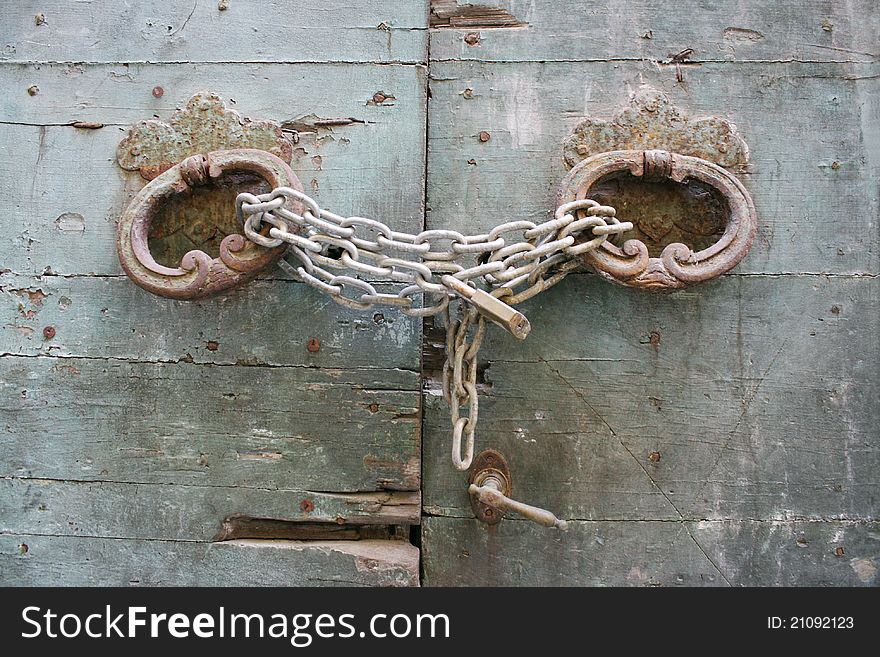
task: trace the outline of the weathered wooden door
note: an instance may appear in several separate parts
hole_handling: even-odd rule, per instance
[[[880,553],[878,517],[878,247],[880,105],[877,2],[735,2],[543,2],[503,0],[458,21],[431,32],[427,225],[485,229],[506,217],[543,219],[562,175],[561,142],[585,115],[610,118],[646,83],[695,116],[721,114],[734,122],[751,147],[751,164],[742,178],[758,209],[758,236],[747,258],[729,275],[664,297],[610,285],[594,275],[574,276],[522,306],[535,328],[524,344],[495,331],[484,350],[486,389],[481,404],[480,442],[497,448],[510,460],[515,495],[569,518],[570,532],[561,535],[527,522],[505,520],[492,532],[472,520],[461,477],[446,466],[445,423],[435,397],[425,398],[423,555],[425,584],[691,585],[876,584]]]
[[[411,585],[419,583],[419,551],[410,541],[408,527],[418,525],[420,513],[420,325],[398,314],[361,316],[275,272],[233,294],[206,302],[177,302],[149,295],[124,277],[115,252],[115,221],[144,179],[117,167],[115,151],[129,123],[156,115],[165,120],[196,91],[216,91],[245,115],[282,121],[301,134],[292,164],[310,191],[327,204],[417,230],[424,218],[425,8],[422,3],[296,2],[231,2],[221,11],[216,0],[187,2],[17,3],[6,8],[2,29],[2,190],[7,201],[2,252],[3,319],[2,544],[3,583],[246,585],[338,584]],[[310,539],[299,541],[214,540],[236,536]],[[252,523],[249,518],[297,521],[293,533],[275,523]],[[331,127],[320,127],[320,119],[349,119]],[[101,124],[98,130],[76,125],[78,121]],[[389,99],[373,102],[379,90]],[[198,246],[203,235],[187,236]]]
[[[869,584],[878,583],[878,243],[880,115],[876,3],[687,2],[683,3],[493,0],[482,6],[447,0],[286,2],[193,0],[189,3],[18,3],[6,9],[0,33],[0,184],[7,205],[0,259],[3,313],[0,367],[3,390],[0,472],[0,583],[40,584],[676,585]],[[735,123],[751,147],[751,163],[741,179],[754,198],[760,223],[756,242],[740,267],[714,281],[664,296],[616,286],[585,272],[522,305],[534,328],[525,343],[493,330],[482,352],[478,448],[498,448],[510,462],[515,497],[550,509],[570,522],[564,534],[510,516],[491,529],[473,519],[464,476],[449,463],[449,421],[439,390],[437,328],[391,310],[361,315],[276,272],[219,299],[181,303],[149,295],[124,277],[114,250],[114,224],[144,179],[116,166],[116,146],[130,123],[155,115],[164,120],[196,91],[216,91],[247,116],[275,119],[299,135],[290,164],[320,204],[344,213],[378,217],[406,232],[438,227],[478,233],[510,219],[545,220],[563,175],[562,141],[584,116],[612,117],[645,84],[695,115],[722,115]]]

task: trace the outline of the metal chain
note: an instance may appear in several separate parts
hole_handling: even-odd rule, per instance
[[[395,306],[407,315],[421,317],[440,314],[446,331],[446,360],[443,371],[443,394],[450,408],[452,427],[452,461],[457,470],[467,470],[472,462],[478,409],[477,378],[477,354],[486,332],[486,318],[493,321],[523,340],[531,327],[523,315],[511,308],[560,282],[579,263],[574,257],[597,248],[611,236],[633,229],[631,223],[618,221],[615,209],[588,199],[572,201],[557,208],[553,218],[540,224],[523,220],[503,222],[487,233],[469,236],[453,230],[426,230],[416,234],[397,232],[381,221],[360,217],[343,217],[320,207],[313,198],[292,188],[282,187],[262,195],[238,194],[235,207],[248,239],[269,249],[285,243],[299,262],[295,267],[282,259],[281,266],[303,282],[322,291],[342,305],[366,311],[377,304]],[[403,284],[396,294],[377,291],[375,284],[388,282]],[[290,210],[290,201],[304,206],[302,215]],[[452,299],[459,299],[457,314],[449,310]],[[359,276],[371,276],[371,283]]]

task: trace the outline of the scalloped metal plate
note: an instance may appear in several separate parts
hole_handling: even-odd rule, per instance
[[[631,98],[629,104],[610,119],[586,117],[563,142],[563,156],[567,168],[572,168],[585,159],[598,153],[623,150],[662,150],[700,158],[726,168],[742,171],[749,162],[749,148],[733,123],[719,116],[690,117],[686,111],[672,104],[666,94],[648,86],[642,86]]]
[[[200,92],[191,97],[183,108],[177,110],[167,123],[156,119],[142,120],[132,125],[117,149],[117,162],[122,169],[134,171],[138,170],[144,179],[151,180],[190,156],[222,150],[255,149],[266,151],[290,164],[293,145],[276,121],[261,119],[251,119],[228,107],[220,95],[210,92]]]

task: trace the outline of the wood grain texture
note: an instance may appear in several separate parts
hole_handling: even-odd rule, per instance
[[[305,490],[273,489],[242,486],[123,483],[104,481],[68,481],[53,479],[0,478],[0,533],[27,533],[39,535],[104,537],[160,540],[167,539],[208,542],[223,535],[222,526],[226,519],[239,517],[278,520],[290,523],[332,523],[332,527],[368,524],[419,524],[419,491],[405,492],[327,493]]]
[[[114,586],[234,586],[246,582],[255,586],[418,586],[418,549],[406,542],[378,540],[310,542],[241,540],[210,544],[172,541],[152,541],[61,536],[4,535],[0,537],[0,583],[21,585]]]
[[[379,0],[323,0],[320,4],[306,0],[233,0],[223,12],[218,9],[218,0],[189,0],[185,2],[139,2],[128,4],[50,0],[43,2],[17,2],[5,9],[0,32],[0,60],[115,62],[140,61],[168,62],[207,61],[229,62],[248,61],[275,62],[312,61],[389,62],[395,61],[420,62],[425,60],[426,6],[424,0],[390,3]]]
[[[880,280],[802,277],[782,280],[768,277],[732,277],[661,298],[609,285],[595,276],[576,276],[521,307],[535,327],[525,343],[494,330],[480,356],[485,366],[477,449],[497,448],[510,460],[515,497],[551,509],[566,518],[586,520],[727,519],[875,520],[878,516],[880,449],[876,428],[880,420],[876,376],[880,368],[879,319],[874,305],[880,293]],[[425,506],[427,513],[471,517],[464,476],[449,465],[448,417],[439,395],[425,397]]]
[[[880,18],[872,0],[839,3],[811,0],[796,3],[759,0],[740,0],[736,2],[707,2],[703,0],[684,0],[672,6],[650,0],[624,0],[611,3],[594,0],[574,0],[563,2],[548,0],[493,0],[483,3],[471,3],[459,0],[458,5],[481,4],[506,13],[514,23],[526,23],[523,27],[484,29],[477,21],[459,29],[437,29],[431,33],[431,60],[472,59],[487,61],[610,61],[637,59],[663,61],[688,48],[694,49],[694,60],[751,61],[805,60],[810,61],[876,61]],[[479,43],[470,46],[463,37],[475,31],[479,33]],[[434,0],[431,6],[448,5],[450,0]]]
[[[217,2],[64,3],[51,1],[10,6],[0,27],[0,84],[9,92],[0,106],[0,192],[9,200],[0,248],[0,412],[2,431],[0,533],[4,542],[0,582],[23,584],[295,584],[418,585],[418,551],[386,528],[419,523],[420,470],[419,323],[394,313],[362,314],[342,308],[274,270],[247,288],[211,301],[187,304],[151,297],[124,278],[115,254],[115,222],[144,180],[116,166],[116,147],[129,123],[155,116],[165,120],[196,91],[216,91],[244,116],[278,120],[294,143],[292,166],[316,200],[339,213],[376,216],[412,232],[424,226],[427,7],[424,2],[253,2],[237,0],[220,12]],[[254,535],[316,537],[321,541],[261,543],[238,541],[212,545],[229,518],[255,518],[250,527],[285,525],[285,532]],[[353,540],[325,542],[320,522]],[[347,125],[315,127],[319,119],[348,119]]]
[[[19,355],[48,355],[60,357],[110,358],[141,361],[188,361],[226,365],[301,366],[339,368],[398,368],[417,372],[419,365],[420,322],[385,308],[367,314],[341,305],[306,285],[289,280],[261,280],[223,296],[196,302],[176,301],[152,295],[132,284],[126,277],[58,276],[29,277],[8,273],[0,276],[0,353]],[[48,341],[42,333],[45,326],[55,327],[55,337]],[[318,351],[310,352],[306,346],[313,337],[321,343]]]
[[[423,524],[424,585],[429,586],[471,586],[475,584],[508,586],[877,586],[878,581],[877,537],[880,523],[762,521],[696,522],[574,522],[567,533],[554,532],[525,521],[505,520],[493,529],[469,519],[427,517]]]
[[[751,163],[740,177],[755,200],[759,221],[758,236],[747,259],[722,279],[665,296],[614,287],[589,274],[578,275],[521,306],[534,328],[524,343],[493,330],[481,352],[480,417],[476,449],[496,448],[511,462],[514,498],[548,508],[571,522],[572,530],[564,535],[512,518],[489,530],[473,519],[464,476],[449,465],[449,426],[435,371],[429,373],[425,410],[423,558],[426,585],[876,585],[880,550],[877,542],[880,397],[878,323],[880,126],[877,53],[878,18],[869,3],[784,5],[748,0],[732,3],[686,2],[675,7],[635,0],[616,3],[499,1],[489,4],[526,26],[498,29],[442,27],[431,32],[427,226],[477,232],[511,219],[546,220],[563,174],[561,142],[584,116],[610,118],[643,84],[659,89],[692,116],[721,115],[735,123],[751,148]],[[437,335],[430,331],[424,362],[435,363]],[[692,47],[679,68],[669,58]]]
[[[651,63],[530,63],[496,64],[469,62],[432,63],[428,196],[428,226],[479,232],[511,217],[545,221],[554,205],[556,189],[565,173],[561,142],[585,115],[611,118],[642,83],[660,89],[693,116],[719,114],[733,121],[751,148],[751,164],[741,178],[754,200],[759,219],[758,234],[749,254],[738,266],[735,273],[880,273],[880,234],[876,218],[880,215],[878,139],[876,127],[880,115],[876,64],[706,64],[684,71],[685,84],[677,84],[674,70],[659,69]],[[492,138],[484,144],[476,136],[486,130]],[[834,208],[833,230],[828,230],[829,209]],[[464,89],[472,89],[471,98],[465,98]]]
[[[418,490],[420,477],[417,374],[409,371],[376,369],[344,370],[291,367],[261,367],[129,362],[113,359],[66,359],[8,356],[0,360],[4,380],[2,449],[4,454],[3,475],[61,479],[306,489],[321,491]]]
[[[194,93],[209,89],[237,102],[233,106],[244,115],[302,125],[301,117],[354,118],[356,124],[301,132],[291,165],[307,189],[322,205],[340,213],[379,217],[410,232],[421,230],[424,212],[424,173],[425,75],[423,67],[319,64],[285,65],[260,64],[98,65],[30,65],[0,63],[0,86],[21,89],[0,106],[0,193],[10,199],[9,230],[0,259],[0,267],[26,274],[44,273],[122,275],[115,251],[115,224],[129,200],[145,184],[137,173],[123,172],[115,163],[116,147],[129,123],[156,115],[165,119]],[[68,125],[78,120],[97,121],[105,126],[97,130],[82,130]],[[371,102],[374,94],[381,90],[395,98],[380,105]],[[157,84],[167,91],[160,100],[150,93]],[[24,92],[33,83],[41,89],[35,97]]]

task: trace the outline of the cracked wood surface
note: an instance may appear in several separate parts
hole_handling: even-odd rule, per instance
[[[880,20],[874,0],[858,0],[836,4],[821,0],[803,0],[797,3],[754,0],[721,3],[702,0],[683,0],[667,6],[654,0],[626,0],[617,2],[532,0],[487,0],[483,2],[432,0],[432,7],[479,5],[484,10],[485,22],[470,22],[459,31],[444,29],[431,33],[430,60],[533,61],[598,61],[643,60],[663,62],[687,48],[693,48],[695,60],[745,61],[877,61]],[[467,32],[478,31],[480,40],[472,45],[463,39]],[[494,19],[500,14],[506,17],[505,25]],[[476,6],[471,12],[480,16]]]
[[[3,580],[31,586],[62,583],[70,586],[237,586],[246,581],[253,586],[418,586],[419,550],[408,542],[395,540],[327,541],[239,540],[218,543],[92,538],[16,534],[0,536],[0,570]]]
[[[229,2],[225,11],[218,11],[218,0],[186,0],[182,2],[140,2],[124,5],[102,2],[72,3],[61,0],[47,0],[39,3],[17,2],[4,10],[4,21],[0,28],[0,60],[102,62],[149,61],[171,63],[195,61],[237,62],[241,61],[278,62],[317,61],[423,63],[425,56],[425,4],[419,1],[392,3],[382,0],[323,0],[319,3],[283,0]],[[44,17],[40,25],[34,20],[37,13]]]
[[[426,517],[423,521],[424,586],[472,586],[476,583],[498,586],[748,586],[854,586],[877,585],[876,544],[880,523],[829,520],[822,522],[737,520],[733,521],[664,522],[655,520],[633,521],[572,521],[568,533],[551,532],[530,522],[506,519],[490,529],[470,519]]]
[[[302,131],[292,167],[321,203],[338,212],[379,217],[410,232],[422,226],[478,231],[510,218],[545,219],[563,172],[560,142],[585,114],[608,116],[643,82],[660,89],[693,114],[722,114],[736,123],[752,149],[752,164],[742,178],[755,199],[761,224],[753,251],[734,272],[713,283],[661,298],[621,289],[584,274],[523,306],[535,330],[524,344],[492,331],[485,350],[478,448],[497,447],[511,459],[515,497],[547,507],[572,521],[568,535],[509,519],[491,531],[472,520],[463,477],[449,466],[447,420],[432,379],[425,380],[423,569],[426,584],[678,585],[877,584],[878,354],[878,121],[877,14],[868,0],[834,5],[814,0],[790,7],[754,0],[723,4],[567,3],[497,0],[483,3],[430,2],[443,23],[430,33],[430,62],[426,62],[429,3],[268,3],[269,21],[234,2],[222,13],[211,0],[180,4],[149,2],[107,13],[102,4],[18,3],[0,29],[0,79],[9,93],[0,107],[0,190],[7,199],[9,229],[0,251],[0,347],[3,471],[0,475],[0,581],[25,584],[417,584],[418,550],[404,541],[209,541],[229,515],[265,512],[275,519],[390,524],[416,522],[421,463],[419,325],[391,310],[359,316],[276,274],[219,300],[189,305],[149,297],[122,277],[113,249],[113,224],[141,181],[118,170],[112,160],[123,126],[156,113],[163,118],[207,82],[245,115],[271,118]],[[430,67],[427,212],[424,206],[427,63]],[[695,52],[676,68],[670,58],[689,47]],[[311,336],[322,341],[317,354],[304,349]],[[370,104],[378,90],[394,100]]]
[[[510,462],[514,498],[555,511],[573,527],[566,535],[510,518],[493,529],[475,523],[465,489],[467,478],[449,465],[448,418],[436,380],[429,378],[424,420],[423,565],[426,585],[877,585],[880,556],[878,533],[880,446],[878,303],[880,296],[880,207],[878,17],[869,1],[833,5],[813,1],[787,6],[755,0],[726,3],[683,2],[673,7],[648,1],[562,3],[498,0],[490,3],[528,26],[497,29],[439,29],[431,31],[427,202],[428,226],[476,233],[513,218],[546,220],[564,170],[561,142],[584,116],[611,117],[643,83],[661,90],[693,116],[719,114],[735,123],[751,149],[751,163],[741,178],[755,200],[760,226],[751,252],[735,270],[716,281],[664,296],[612,286],[593,275],[577,275],[521,306],[534,328],[524,343],[492,330],[481,352],[480,416],[476,449],[495,448]],[[690,47],[695,50],[680,68],[681,82],[669,58]]]
[[[207,302],[181,303],[148,295],[123,276],[115,252],[115,222],[144,180],[115,166],[115,150],[127,124],[156,115],[164,120],[196,91],[215,90],[245,116],[279,120],[294,140],[292,167],[318,202],[341,213],[373,215],[413,232],[423,225],[425,139],[427,6],[417,1],[401,8],[384,2],[268,3],[258,13],[235,1],[222,13],[214,0],[180,4],[152,1],[119,8],[106,1],[74,4],[51,1],[10,6],[0,27],[0,82],[10,93],[0,109],[0,192],[7,200],[6,235],[0,244],[0,427],[0,582],[5,584],[358,585],[418,585],[419,551],[392,528],[420,523],[420,323],[393,312],[361,314],[344,308],[275,271],[246,288]],[[236,536],[298,537],[291,527],[307,528],[301,535],[369,539],[357,540],[212,542],[227,535],[232,518]],[[373,102],[379,90],[392,100]]]
[[[350,117],[364,122],[300,132],[290,165],[307,189],[322,205],[340,213],[384,217],[407,232],[418,232],[423,222],[424,169],[425,147],[425,73],[424,66],[331,64],[133,64],[125,67],[109,64],[54,64],[32,65],[0,62],[0,86],[17,90],[0,107],[0,152],[16,154],[0,159],[0,194],[11,200],[10,233],[5,239],[2,266],[24,275],[38,275],[47,270],[62,275],[123,275],[115,250],[115,224],[127,203],[144,183],[139,175],[120,170],[115,161],[116,148],[128,124],[157,114],[165,120],[193,94],[210,88],[229,100],[242,115],[288,122],[313,114],[323,118]],[[83,130],[69,125],[78,119],[103,123],[103,129]],[[368,104],[379,90],[396,96],[391,103]],[[58,185],[58,181],[72,179],[71,163],[76,163],[76,184]],[[32,98],[24,90],[35,84],[41,91]],[[151,92],[158,85],[166,91],[158,100]]]
[[[5,429],[0,436],[4,457],[2,475],[58,479],[229,486],[347,492],[386,490],[419,490],[420,473],[417,373],[401,370],[367,369],[275,368],[132,362],[109,359],[67,359],[7,356],[0,359],[6,396],[3,405]]]

